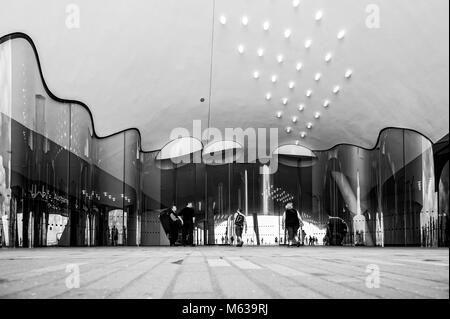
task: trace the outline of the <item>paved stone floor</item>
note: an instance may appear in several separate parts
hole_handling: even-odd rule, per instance
[[[140,247],[0,249],[0,298],[253,298],[420,298],[449,298],[449,249],[393,248],[335,247],[246,247],[212,246],[208,247]]]

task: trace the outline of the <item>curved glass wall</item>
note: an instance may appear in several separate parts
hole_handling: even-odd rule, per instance
[[[34,51],[25,39],[17,38],[0,43],[0,188],[1,244],[9,247],[117,245],[169,245],[158,218],[161,211],[175,204],[180,211],[188,202],[192,202],[195,209],[194,243],[198,245],[228,245],[236,241],[231,219],[236,210],[242,208],[247,217],[248,230],[242,238],[247,245],[278,245],[286,243],[286,235],[281,226],[281,217],[287,202],[292,202],[302,215],[304,226],[301,234],[305,244],[357,245],[372,246],[400,245],[429,246],[448,245],[448,162],[436,184],[432,145],[428,139],[415,132],[402,129],[383,129],[375,149],[369,150],[349,145],[339,145],[330,150],[314,152],[315,160],[280,156],[278,170],[274,173],[259,163],[229,163],[218,165],[176,163],[158,159],[158,152],[140,152],[140,137],[138,131],[130,130],[102,139],[96,137],[91,117],[87,109],[79,104],[58,102],[48,95],[42,83]]]

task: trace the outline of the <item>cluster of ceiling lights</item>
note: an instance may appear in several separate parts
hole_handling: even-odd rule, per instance
[[[324,13],[322,10],[318,10],[314,16],[315,23],[320,23],[324,17]],[[247,27],[251,21],[247,15],[241,16],[240,22],[243,27]],[[323,58],[325,63],[330,63],[333,59],[333,52],[327,52]],[[342,28],[336,35],[337,40],[343,40],[346,35],[346,30]],[[304,40],[304,48],[309,49],[313,46],[313,41],[310,37]],[[271,27],[271,22],[268,20],[262,22],[262,31],[268,31]],[[284,38],[289,39],[293,33],[292,29],[286,28],[283,33]],[[285,60],[284,54],[279,53],[276,57],[277,63],[282,64]],[[246,51],[244,44],[239,44],[237,48],[238,53],[243,55]],[[260,47],[256,51],[257,57],[263,57],[265,52],[264,48]],[[303,66],[302,62],[298,61],[295,65],[296,72],[300,72],[302,70]],[[270,75],[270,80],[273,84],[277,83],[279,78],[277,74]],[[330,106],[331,103],[329,99],[324,99],[321,106],[326,109]],[[353,72],[350,68],[345,71],[344,78],[349,79],[352,75]],[[340,85],[335,85],[332,90],[332,94],[337,95],[340,91]],[[225,15],[221,15],[219,19],[220,23],[224,26],[227,22],[227,19]],[[318,72],[313,77],[314,81],[319,82],[322,77],[322,73]],[[307,89],[304,95],[308,98],[311,98],[313,94],[313,89]],[[259,79],[261,76],[260,71],[256,70],[252,73],[255,80]],[[288,88],[292,91],[297,84],[293,81],[288,81]],[[286,106],[290,103],[288,97],[283,97],[281,100],[282,105]],[[320,119],[321,115],[320,111],[316,111],[312,114],[315,120]],[[306,138],[308,134],[306,130],[301,130],[298,135],[302,138]],[[298,8],[300,4],[300,0],[293,0],[292,5],[294,9]],[[268,91],[265,95],[265,100],[269,102],[272,98],[272,93]],[[298,112],[303,112],[305,108],[305,104],[301,103],[297,107]],[[282,119],[283,115],[283,111],[277,111],[275,115],[277,119]],[[307,122],[306,125],[307,130],[311,130],[314,126],[314,122]],[[284,131],[288,134],[293,132],[292,126],[287,126]],[[292,116],[291,121],[295,124],[299,120],[297,116]],[[299,142],[297,139],[296,143],[298,146]]]

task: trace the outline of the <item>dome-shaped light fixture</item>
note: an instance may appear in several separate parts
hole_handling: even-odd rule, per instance
[[[291,81],[290,81],[288,85],[289,89],[293,89],[295,86],[295,82]]]
[[[325,62],[329,63],[331,61],[332,57],[332,53],[328,52],[325,56],[324,61],[325,59]]]
[[[272,96],[270,92],[268,92],[267,94],[266,92],[265,98],[267,101],[271,100]]]
[[[254,79],[258,79],[260,75],[259,72],[260,71],[254,71],[253,73],[253,77]]]
[[[305,138],[307,134],[306,132],[302,131],[301,133],[300,131],[300,136],[301,138]]]
[[[297,8],[299,6],[300,2],[300,0],[293,0],[292,2],[292,6],[295,8]]]
[[[281,118],[282,116],[282,112],[280,111],[279,110],[276,114],[277,119],[278,118]]]
[[[329,100],[328,100],[324,100],[323,105],[323,107],[327,108],[328,106],[329,108],[330,102]]]
[[[296,66],[296,70],[299,71],[301,70],[303,65],[302,64],[301,62],[297,62]]]
[[[298,107],[298,111],[302,112],[304,110],[305,106],[304,104],[299,104]]]
[[[308,129],[312,129],[313,125],[313,123],[309,122],[306,124],[306,126]]]
[[[286,127],[285,131],[286,129],[286,133],[288,133],[288,134],[292,132],[292,128],[289,126],[287,127]]]
[[[227,21],[227,19],[225,15],[221,15],[219,19],[220,23],[223,25],[225,25]]]
[[[314,116],[315,119],[319,119],[320,117],[320,112],[316,112],[315,111]]]
[[[263,48],[259,48],[257,51],[257,55],[260,57],[262,57],[264,54],[264,49]]]
[[[277,61],[278,63],[282,63],[284,60],[284,58],[282,54],[279,54],[277,57]]]
[[[320,11],[317,11],[315,15],[315,19],[316,21],[320,21],[322,19],[323,15],[323,11],[319,10]]]
[[[203,147],[202,143],[198,140],[194,138],[186,136],[187,137],[181,137],[171,141],[163,147],[157,155],[156,159],[158,162],[158,166],[163,166],[168,168],[173,166],[173,164],[180,164],[189,162],[190,154],[195,153],[201,151]]]
[[[293,116],[292,118],[292,122],[295,123],[297,123],[298,119],[296,116]]]
[[[347,78],[347,79],[351,77],[353,72],[351,69],[347,69],[349,70],[346,70],[345,74],[345,78]]]
[[[249,22],[249,20],[248,16],[244,15],[241,19],[241,22],[243,26],[247,26]]]
[[[316,73],[314,77],[315,81],[319,81],[321,78],[321,73]]]
[[[245,52],[245,48],[243,44],[239,44],[237,49],[240,54],[243,54]]]
[[[339,85],[335,85],[337,86],[334,86],[333,91],[334,94],[338,94],[340,90],[340,89]]]
[[[307,90],[305,95],[307,96],[305,97],[311,97],[312,95],[312,91],[313,90],[309,89]]]
[[[272,83],[276,83],[277,81],[277,75],[272,75],[271,80]]]
[[[291,29],[286,29],[284,32],[284,36],[286,39],[290,37],[292,33]]]
[[[268,31],[270,28],[270,23],[269,21],[265,21],[263,24],[263,29],[264,31]]]
[[[345,36],[346,35],[346,31],[344,30],[340,30],[337,35],[337,39],[342,40]]]
[[[282,98],[282,103],[283,105],[287,105],[288,103],[288,99],[289,98],[286,97]]]
[[[312,40],[311,39],[307,39],[304,44],[305,48],[308,49],[310,48],[312,44]]]

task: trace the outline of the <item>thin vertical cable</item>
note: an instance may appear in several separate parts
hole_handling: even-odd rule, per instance
[[[210,61],[210,66],[209,87],[208,108],[208,129],[209,129],[211,122],[211,103],[212,87],[212,83],[213,63],[213,51],[214,41],[215,21],[215,0],[213,0],[212,11],[212,25],[211,40]]]

